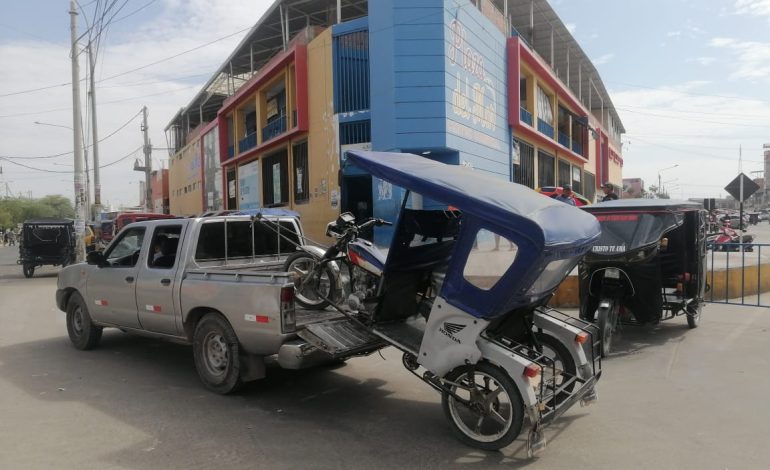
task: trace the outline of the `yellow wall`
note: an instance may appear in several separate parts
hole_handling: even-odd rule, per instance
[[[301,214],[303,226],[307,235],[314,240],[325,240],[324,236],[326,224],[338,217],[341,200],[341,196],[338,181],[339,160],[338,131],[333,107],[332,56],[332,47],[331,28],[328,28],[308,44],[308,69],[309,131],[308,135],[309,169],[309,186],[310,198],[308,203],[294,205],[293,209]],[[332,197],[336,193],[336,207],[332,206]]]
[[[200,139],[196,139],[181,150],[169,160],[169,190],[170,210],[171,214],[182,216],[193,215],[203,212],[202,198],[201,159]]]

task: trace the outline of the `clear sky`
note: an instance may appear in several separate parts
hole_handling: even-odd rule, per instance
[[[770,0],[623,0],[551,0],[551,4],[599,70],[627,131],[624,137],[624,177],[642,177],[648,185],[656,182],[659,169],[678,164],[662,174],[672,195],[680,197],[724,196],[722,188],[738,173],[738,147],[743,146],[744,173],[762,169],[762,143],[770,143]],[[110,135],[101,144],[101,165],[118,162],[102,169],[103,199],[114,204],[137,204],[141,174],[132,171],[133,159],[142,157],[138,113],[143,104],[149,107],[151,139],[156,148],[167,147],[163,130],[178,109],[186,105],[242,38],[244,29],[253,25],[273,0],[230,1],[210,0],[129,0],[115,17],[101,45],[96,73],[100,139]],[[35,121],[64,126],[72,126],[69,49],[69,2],[65,0],[4,0],[0,28],[0,155],[14,157],[16,164],[1,160],[0,194],[5,194],[5,182],[13,194],[30,192],[36,197],[53,193],[72,195],[72,154],[39,159],[72,150],[72,136],[68,129],[34,124]],[[80,32],[93,20],[94,0],[81,0]],[[169,155],[165,149],[153,152],[154,166],[162,165]],[[226,36],[230,37],[173,59],[169,57]],[[57,85],[34,93],[13,94],[14,92]],[[17,164],[47,170],[42,173]],[[81,59],[81,69],[85,74],[86,62]]]

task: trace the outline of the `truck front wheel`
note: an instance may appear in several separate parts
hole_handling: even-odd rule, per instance
[[[77,349],[84,350],[88,350],[97,346],[102,336],[102,328],[93,323],[85,303],[79,293],[73,293],[67,304],[66,313],[66,323],[69,337],[72,343]]]
[[[239,345],[235,332],[225,318],[216,313],[209,313],[200,320],[195,329],[193,340],[193,349],[196,368],[200,378],[204,385],[210,390],[220,394],[228,394],[234,392],[241,386],[240,372]]]

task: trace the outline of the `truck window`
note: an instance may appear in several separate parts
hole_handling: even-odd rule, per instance
[[[284,220],[277,222],[269,221],[263,222],[259,221],[255,221],[254,226],[254,236],[255,254],[258,256],[273,256],[279,253],[293,253],[300,242],[296,227],[293,222]]]
[[[179,248],[179,244],[182,227],[181,225],[171,225],[167,226],[163,225],[155,228],[151,245],[151,254],[147,260],[148,267],[158,269],[169,269],[175,266]]]
[[[222,220],[203,224],[200,231],[195,256],[196,261],[206,261],[252,258],[252,238],[251,225],[249,221],[229,221],[225,224]]]
[[[117,242],[112,245],[109,251],[105,254],[105,258],[111,266],[134,267],[138,259],[144,236],[145,231],[145,227],[134,227],[126,230]]]

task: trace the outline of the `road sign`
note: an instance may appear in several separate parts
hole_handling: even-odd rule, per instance
[[[743,202],[758,190],[761,187],[742,172],[737,177],[728,184],[724,189],[738,201]],[[741,182],[743,187],[741,192]]]

